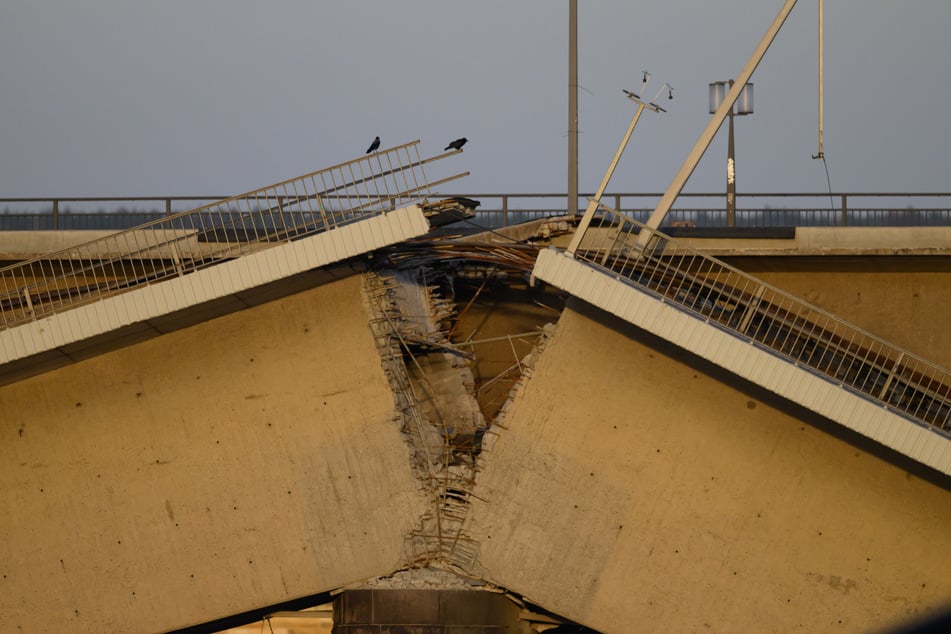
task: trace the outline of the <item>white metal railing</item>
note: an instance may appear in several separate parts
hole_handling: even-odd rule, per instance
[[[424,164],[458,153],[450,152],[422,160],[416,141],[176,214],[61,251],[43,255],[0,269],[0,330],[33,321],[77,305],[88,303],[146,284],[181,275],[278,244],[294,240],[420,201],[431,193],[431,186],[466,175],[460,174],[432,183],[427,181]]]
[[[760,346],[867,398],[873,399],[915,421],[951,436],[951,371],[886,341],[819,308],[698,251],[614,210],[601,205],[595,218],[575,251],[574,256],[661,299]],[[638,235],[645,231],[650,233],[643,249],[637,248]]]

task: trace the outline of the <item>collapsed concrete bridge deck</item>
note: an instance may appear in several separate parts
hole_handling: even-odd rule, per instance
[[[166,631],[302,597],[352,588],[414,568],[436,568],[524,598],[564,618],[608,633],[650,628],[661,622],[667,630],[820,630],[867,631],[941,609],[951,596],[944,574],[951,562],[947,478],[579,299],[567,299],[553,287],[528,285],[534,251],[560,241],[550,238],[516,239],[518,250],[496,235],[482,238],[492,248],[447,250],[445,241],[388,247],[326,275],[296,274],[297,286],[148,338],[140,338],[0,387],[3,483],[1,611],[26,632],[56,626],[76,630]],[[946,367],[951,361],[947,332],[930,327],[949,309],[947,258],[930,250],[898,256],[854,248],[848,255],[800,255],[786,243],[742,262],[760,277]],[[440,397],[467,393],[476,403],[450,409],[470,421],[469,434],[458,434]],[[842,244],[842,231],[827,235],[828,244]],[[445,382],[435,390],[434,367]]]

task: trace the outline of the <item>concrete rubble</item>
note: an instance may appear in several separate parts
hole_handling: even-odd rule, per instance
[[[419,526],[406,538],[404,564],[409,569],[441,569],[464,575],[477,575],[479,546],[466,532],[472,492],[479,470],[479,459],[484,443],[490,442],[492,421],[486,420],[477,400],[475,381],[470,365],[474,354],[450,342],[448,324],[456,309],[454,302],[443,297],[432,270],[425,266],[405,270],[383,270],[365,274],[363,288],[371,316],[370,323],[396,403],[396,420],[407,440],[413,470],[432,503],[419,520]],[[515,361],[520,373],[516,385],[529,376],[539,349],[535,349]],[[549,323],[537,338],[541,342],[553,333],[555,326]]]

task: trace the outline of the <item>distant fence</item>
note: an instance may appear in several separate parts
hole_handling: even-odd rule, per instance
[[[808,226],[951,226],[951,193],[738,193],[735,226],[746,227]],[[178,212],[190,210],[229,196],[169,196],[165,197],[88,197],[0,198],[0,231],[43,230],[116,230],[132,228]],[[567,213],[567,195],[554,193],[476,193],[472,194],[445,194],[433,197],[465,196],[482,202],[470,224],[484,228],[498,228],[540,218]],[[727,227],[724,193],[681,193],[677,205],[665,216],[664,227],[678,224],[701,227]],[[646,221],[663,193],[609,193],[601,197],[604,203],[642,222]],[[591,194],[580,194],[579,210],[583,211]]]

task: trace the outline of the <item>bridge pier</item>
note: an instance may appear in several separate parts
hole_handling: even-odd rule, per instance
[[[348,590],[336,596],[333,607],[334,615],[333,634],[393,634],[409,632],[413,634],[446,634],[457,632],[469,634],[513,634],[530,632],[527,622],[519,621],[518,606],[502,594],[483,590],[429,589],[386,589]]]

